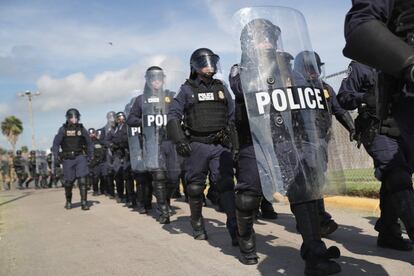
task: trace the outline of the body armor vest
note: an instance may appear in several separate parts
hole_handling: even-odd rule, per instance
[[[94,148],[94,159],[98,160],[100,162],[104,162],[106,159],[106,148],[102,142],[98,140],[93,140]]]
[[[193,92],[194,98],[194,103],[185,114],[185,124],[190,133],[196,135],[206,135],[219,132],[228,126],[228,103],[224,93],[225,88],[221,81],[217,80],[213,80],[212,84],[209,88],[195,84],[193,80],[187,80],[186,84],[190,86]]]
[[[85,151],[86,147],[86,142],[82,132],[83,128],[83,124],[77,124],[73,125],[69,124],[65,124],[63,125],[64,129],[64,136],[61,145],[63,153],[69,153],[73,152],[75,153],[79,153],[79,154]]]

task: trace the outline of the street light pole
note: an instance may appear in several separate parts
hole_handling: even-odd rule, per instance
[[[29,102],[29,114],[31,126],[32,134],[32,150],[35,150],[36,148],[35,134],[34,127],[34,118],[33,113],[32,100],[34,96],[38,96],[42,93],[38,92],[36,92],[34,93],[28,90],[27,90],[23,93],[19,93],[19,96],[23,97],[27,97]]]

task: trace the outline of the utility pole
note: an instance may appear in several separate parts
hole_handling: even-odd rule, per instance
[[[32,101],[33,97],[41,95],[41,93],[39,92],[32,92],[28,90],[24,91],[26,92],[19,93],[17,94],[21,97],[27,97],[29,102],[29,114],[31,126],[32,134],[32,150],[36,150],[35,132],[34,127],[34,119],[33,112]]]

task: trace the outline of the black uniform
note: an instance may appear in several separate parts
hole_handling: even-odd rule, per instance
[[[17,176],[18,182],[18,186],[19,188],[23,188],[23,185],[26,180],[28,176],[26,170],[26,159],[25,161],[21,154],[21,151],[17,151],[16,154],[16,155],[13,159],[13,166]]]
[[[376,112],[380,123],[379,132],[388,135],[398,135],[399,144],[402,150],[402,154],[410,168],[397,167],[387,173],[387,177],[384,184],[391,198],[391,202],[399,217],[405,225],[410,239],[414,241],[414,195],[412,179],[414,154],[414,97],[414,19],[414,0],[380,0],[376,1],[360,0],[354,0],[353,5],[346,18],[345,25],[345,37],[347,43],[343,53],[348,57],[379,70],[378,80],[381,84],[376,92]],[[385,124],[390,118],[396,122],[399,133],[389,133],[390,128]],[[396,158],[401,158],[399,154]]]
[[[88,162],[93,156],[93,145],[89,137],[87,130],[78,122],[74,124],[69,122],[70,119],[75,118],[79,121],[80,115],[76,109],[69,109],[66,114],[67,122],[59,129],[57,134],[54,139],[53,143],[52,152],[55,159],[62,160],[63,166],[64,181],[66,201],[65,209],[71,209],[72,191],[74,182],[77,178],[80,191],[82,210],[90,210],[87,201],[87,177],[89,173]],[[58,153],[61,147],[62,152]]]
[[[39,181],[40,176],[36,169],[36,152],[33,150],[31,150],[29,155],[28,162],[29,173],[29,177],[26,182],[25,184],[27,189],[28,188],[30,183],[34,180],[36,189],[40,188]]]
[[[234,102],[229,92],[222,82],[213,78],[217,68],[219,57],[207,48],[202,48],[195,51],[191,57],[191,76],[182,86],[169,111],[167,128],[169,137],[176,143],[177,151],[180,155],[187,157],[186,162],[186,172],[187,188],[191,213],[191,223],[193,227],[193,234],[195,239],[207,239],[202,216],[203,193],[208,172],[220,193],[220,202],[227,216],[227,227],[232,238],[232,243],[237,245],[236,234],[237,229],[235,215],[234,180],[232,153],[237,147],[237,142],[234,123]],[[201,72],[201,68],[210,68],[208,73]],[[181,126],[184,122],[185,132]]]

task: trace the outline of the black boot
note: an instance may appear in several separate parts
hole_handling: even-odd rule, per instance
[[[72,187],[71,185],[69,186],[70,185],[66,186],[65,184],[65,196],[66,200],[65,209],[69,209],[68,210],[72,208],[72,202],[71,204],[72,196]]]
[[[268,219],[272,220],[277,219],[278,215],[275,211],[271,202],[270,202],[265,198],[263,197],[261,201],[261,207],[260,205],[261,213],[261,217],[264,219]]]
[[[205,229],[204,222],[202,215],[203,197],[202,197],[205,186],[201,184],[195,183],[188,183],[187,190],[189,198],[189,203],[191,214],[191,223],[193,230],[193,235],[194,239],[199,240],[207,240],[208,238],[207,233]]]
[[[230,235],[233,247],[238,245],[237,234],[236,210],[235,195],[235,194],[233,190],[232,191],[228,191],[221,193],[220,192],[219,201],[219,205],[222,206],[224,212],[226,213],[227,219],[226,225]]]
[[[140,184],[141,196],[140,205],[138,208],[138,212],[141,214],[147,214],[148,212],[148,206],[151,206],[151,201],[152,193],[150,189],[152,187],[150,183],[144,179],[143,178]]]
[[[81,201],[81,209],[84,210],[89,210],[88,202],[87,201],[87,191],[86,178],[84,177],[80,177],[78,181],[79,185]]]
[[[402,232],[400,224],[398,222],[398,216],[395,210],[391,200],[390,195],[387,191],[383,184],[380,191],[380,205],[381,213],[380,217],[377,221],[375,226],[375,230],[379,232],[377,240],[377,246],[384,248],[388,248],[401,251],[408,251],[412,250],[412,246],[410,242],[402,237]]]
[[[335,262],[329,259],[335,258],[339,258],[340,252],[338,248],[334,246],[327,248],[321,238],[318,203],[314,201],[291,205],[291,208],[296,218],[297,224],[303,239],[303,243],[301,247],[301,255],[305,262],[305,275],[328,275],[338,273],[341,271],[341,267]]]
[[[412,242],[414,239],[414,193],[412,189],[408,190],[404,190],[396,192],[390,195],[391,200],[394,207],[399,217],[404,224],[408,235]]]
[[[163,172],[154,172],[153,177],[153,188],[155,197],[156,197],[158,209],[160,213],[158,220],[160,224],[169,224],[170,222],[170,217],[168,208],[167,197],[167,189],[166,184],[165,173]]]
[[[112,173],[107,176],[107,191],[110,199],[114,199],[115,195],[114,177],[114,175]]]
[[[338,224],[333,220],[331,215],[327,212],[326,211],[324,203],[324,198],[317,200],[319,212],[321,227],[321,237],[325,237],[331,234],[338,229]]]
[[[236,214],[238,230],[238,241],[241,253],[240,262],[246,265],[253,265],[258,263],[258,257],[256,253],[256,240],[254,230],[253,228],[254,218],[259,207],[260,197],[256,195],[251,195],[247,193],[236,193]]]

